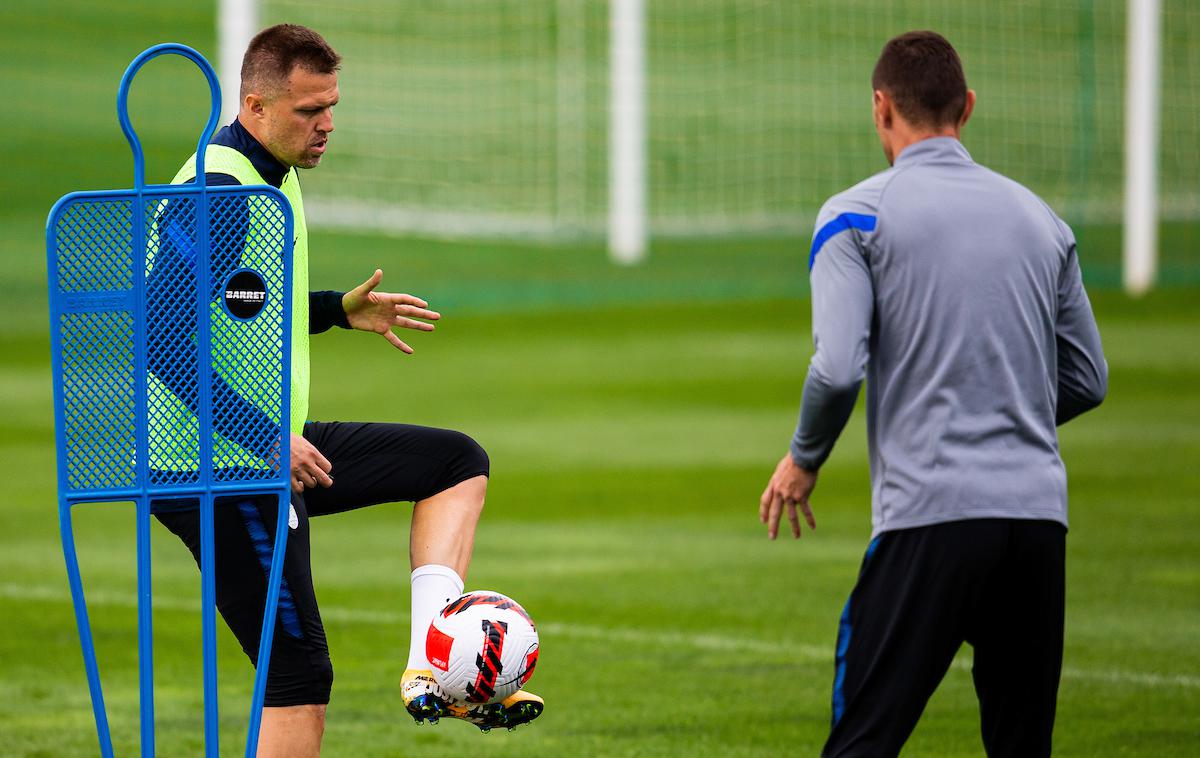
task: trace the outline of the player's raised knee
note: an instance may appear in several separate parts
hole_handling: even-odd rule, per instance
[[[448,450],[448,468],[455,472],[455,478],[462,481],[479,476],[490,476],[490,460],[488,454],[480,444],[467,434],[451,430],[448,434],[447,446]]]

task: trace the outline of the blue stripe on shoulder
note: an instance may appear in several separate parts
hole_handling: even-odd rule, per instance
[[[870,232],[875,230],[877,217],[872,215],[849,213],[842,213],[827,223],[818,231],[813,240],[809,260],[809,270],[812,270],[817,255],[828,240],[840,233],[852,229]]]

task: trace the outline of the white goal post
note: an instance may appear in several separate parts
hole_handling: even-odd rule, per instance
[[[646,215],[646,128],[645,117],[645,0],[611,0],[610,43],[609,196],[608,248],[613,261],[624,264],[635,264],[644,258],[647,244]]]
[[[239,110],[240,71],[243,55],[250,41],[259,30],[259,0],[218,0],[217,23],[218,60],[217,71],[221,86],[222,100],[221,124],[227,124],[236,118]]]
[[[1161,0],[1128,0],[1125,159],[1123,265],[1123,280],[1126,291],[1133,295],[1143,295],[1154,285],[1156,271],[1159,215],[1158,176],[1160,133],[1162,17]]]

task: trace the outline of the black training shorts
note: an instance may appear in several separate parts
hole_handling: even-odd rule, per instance
[[[383,503],[422,500],[469,479],[489,473],[489,458],[472,438],[455,431],[401,424],[308,422],[303,434],[332,464],[333,486],[308,490],[290,499],[297,518],[289,532],[265,700],[267,706],[327,704],[333,676],[325,635],[313,589],[310,555],[309,518]],[[275,497],[218,497],[215,510],[216,596],[218,609],[251,661],[256,664],[278,508]],[[151,504],[157,518],[189,547],[198,564],[200,555],[200,521],[196,498],[156,501]]]
[[[974,647],[973,680],[979,698],[983,744],[990,758],[1035,758],[1049,756],[1062,658],[1065,583],[1065,526],[1049,520],[977,519],[885,532],[870,542],[857,582],[845,607],[839,626],[833,698],[833,725],[822,756],[883,758],[897,755],[964,641]]]

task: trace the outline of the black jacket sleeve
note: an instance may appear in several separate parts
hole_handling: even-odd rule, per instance
[[[342,307],[343,292],[335,291],[314,291],[309,293],[309,334],[316,334],[322,333],[335,326],[345,329],[351,328],[346,315]]]

